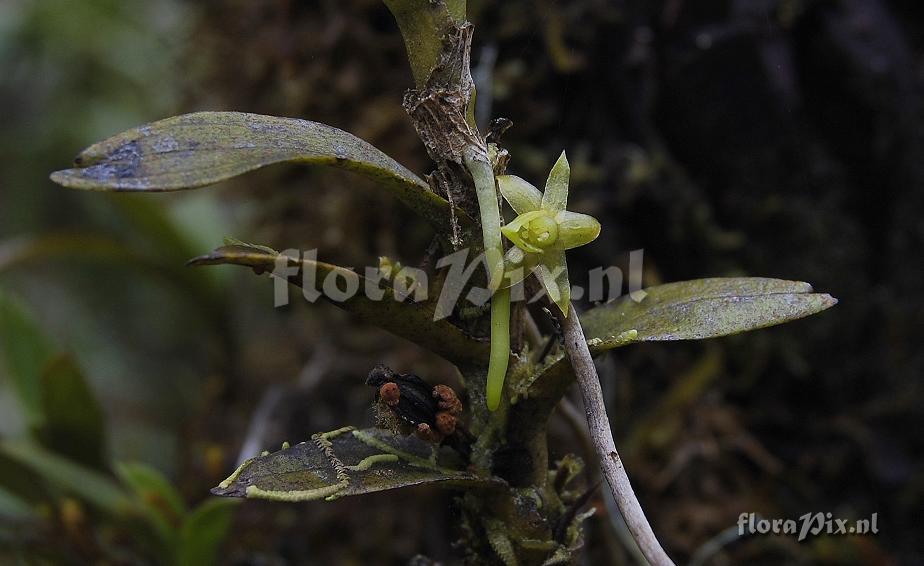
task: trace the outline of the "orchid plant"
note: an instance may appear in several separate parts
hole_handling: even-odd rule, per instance
[[[385,0],[404,36],[415,84],[405,95],[404,105],[435,166],[426,181],[370,144],[342,130],[306,120],[230,112],[200,112],[153,122],[93,145],[80,154],[73,168],[53,173],[52,180],[66,187],[89,190],[159,192],[205,187],[268,165],[284,162],[333,167],[369,177],[431,225],[441,249],[449,254],[464,248],[484,249],[491,300],[490,325],[482,312],[472,324],[462,324],[462,305],[452,305],[454,317],[438,317],[435,299],[409,304],[390,279],[368,281],[346,268],[311,259],[287,257],[267,247],[234,242],[189,261],[193,265],[238,264],[272,276],[281,266],[352,278],[381,293],[379,301],[360,294],[340,300],[320,295],[346,311],[440,355],[458,368],[464,390],[455,394],[421,376],[379,368],[370,378],[381,413],[397,415],[391,426],[365,428],[343,427],[247,460],[212,492],[218,495],[288,501],[328,500],[429,483],[465,490],[460,500],[465,554],[472,563],[569,564],[582,544],[581,524],[593,511],[582,511],[591,491],[579,485],[580,460],[572,455],[550,463],[546,430],[554,409],[577,379],[583,393],[595,441],[595,445],[605,476],[641,550],[652,564],[671,564],[653,538],[615,451],[590,356],[639,342],[708,339],[775,325],[823,311],[837,302],[831,296],[814,292],[808,283],[762,278],[711,278],[649,287],[641,302],[625,297],[582,313],[583,329],[572,303],[565,251],[595,240],[602,229],[597,219],[567,209],[570,168],[564,152],[552,168],[543,191],[506,171],[509,155],[475,128],[472,112],[474,89],[469,68],[472,27],[465,19],[465,0]],[[524,341],[510,339],[524,335],[528,310],[511,325],[511,286],[535,276],[545,289],[565,331],[564,347],[530,352]],[[518,215],[508,225],[501,225],[500,194]],[[430,297],[438,296],[442,279],[433,277]],[[284,279],[295,286],[310,284],[294,275]],[[558,344],[557,336],[537,336],[543,344]],[[611,475],[614,465],[623,475]]]

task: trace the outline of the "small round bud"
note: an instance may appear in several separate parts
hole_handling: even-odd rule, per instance
[[[441,442],[444,436],[439,432],[430,427],[430,425],[426,423],[419,423],[416,428],[417,435],[422,439],[429,442]]]
[[[435,422],[436,428],[442,435],[447,436],[454,434],[457,423],[457,418],[447,412],[440,412],[436,414]]]
[[[395,407],[399,402],[401,397],[399,386],[393,382],[387,382],[380,387],[379,392],[380,397],[388,406]]]
[[[437,399],[439,408],[453,415],[461,414],[463,410],[462,404],[453,389],[446,385],[438,384],[433,389],[433,397]]]

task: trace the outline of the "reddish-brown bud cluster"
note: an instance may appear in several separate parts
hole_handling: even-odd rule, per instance
[[[366,381],[368,385],[378,387],[378,399],[399,422],[409,426],[419,437],[432,442],[440,442],[457,432],[458,418],[463,412],[463,406],[453,389],[445,385],[431,386],[418,376],[411,374],[399,374],[384,366],[377,366],[370,373]]]

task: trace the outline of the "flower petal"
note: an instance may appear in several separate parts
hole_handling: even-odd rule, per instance
[[[543,195],[541,207],[546,210],[556,213],[565,210],[567,202],[569,186],[570,172],[570,167],[564,150],[550,172]]]
[[[556,214],[555,219],[558,224],[558,245],[567,250],[584,245],[596,239],[599,235],[601,228],[599,221],[590,215],[568,211],[561,211]]]
[[[510,287],[518,283],[527,277],[535,268],[540,258],[539,254],[527,253],[517,246],[512,246],[505,255],[505,265],[504,280],[501,288]]]
[[[520,177],[513,175],[502,175],[497,177],[498,186],[503,197],[518,215],[537,210],[540,208],[542,200],[542,193],[534,186]]]
[[[570,285],[564,249],[546,251],[543,257],[542,263],[536,268],[535,273],[542,283],[552,301],[559,307],[563,314],[567,317],[570,303]]]
[[[539,253],[544,250],[526,241],[521,234],[521,230],[528,226],[529,222],[536,218],[548,214],[541,210],[537,210],[518,215],[513,221],[501,228],[501,233],[517,246],[521,248],[526,252]]]

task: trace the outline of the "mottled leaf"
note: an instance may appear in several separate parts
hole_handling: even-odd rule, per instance
[[[804,317],[824,310],[836,304],[836,299],[826,294],[813,293],[811,285],[807,283],[764,278],[710,278],[661,285],[646,289],[644,298],[638,302],[628,295],[614,302],[590,310],[580,317],[588,340],[600,340],[593,346],[598,350],[622,345],[633,330],[632,341],[694,340],[724,336],[775,325]]]
[[[231,499],[210,498],[198,506],[185,520],[181,526],[179,544],[177,550],[177,565],[182,566],[206,566],[217,563],[218,555],[221,545],[227,536],[232,522],[234,510],[239,501]]]
[[[313,281],[309,281],[314,291],[322,290],[323,282],[329,276],[340,280],[338,284],[342,286],[347,279],[358,281],[358,291],[352,296],[343,300],[331,300],[324,292],[320,295],[364,321],[382,328],[432,351],[454,362],[467,362],[487,358],[488,344],[471,338],[446,319],[434,320],[435,301],[407,302],[397,300],[394,289],[385,281],[375,282],[343,267],[306,259],[281,259],[280,254],[272,254],[244,246],[224,246],[207,255],[189,260],[191,265],[233,264],[251,267],[259,273],[268,272],[272,273],[277,266],[277,257],[281,266],[287,265],[299,268],[287,278],[290,283],[301,287],[305,282],[304,272],[314,273]],[[366,294],[367,285],[383,291],[381,300],[375,300]]]
[[[86,148],[75,160],[76,167],[52,173],[51,179],[64,186],[77,189],[157,192],[196,188],[216,183],[271,164],[286,162],[331,166],[353,171],[376,180],[393,192],[400,200],[440,229],[449,227],[449,203],[432,192],[424,181],[370,144],[337,128],[305,120],[232,112],[199,112],[165,119],[129,130]]]
[[[580,316],[590,350],[594,354],[636,342],[704,339],[725,336],[775,325],[805,317],[822,311],[836,304],[837,300],[827,294],[815,293],[808,283],[765,278],[710,278],[660,285],[646,289],[640,302],[627,295],[613,302],[589,310]],[[546,362],[535,382],[554,382],[564,377],[569,367],[563,353]]]
[[[424,484],[442,484],[451,486],[488,487],[505,485],[498,478],[480,478],[452,463],[447,448],[443,450],[414,436],[399,436],[380,429],[355,430],[352,426],[326,433],[316,434],[311,440],[273,453],[250,459],[211,492],[217,495],[268,499],[282,501],[303,501],[336,498]]]

